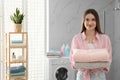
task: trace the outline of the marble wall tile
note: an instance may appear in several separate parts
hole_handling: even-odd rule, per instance
[[[68,44],[70,45],[71,43],[72,37],[76,34],[80,32],[81,28],[82,17],[85,10],[89,8],[94,8],[98,11],[100,18],[101,26],[103,33],[104,31],[104,9],[110,5],[114,1],[110,0],[89,0],[91,1],[87,0],[49,0],[49,48],[52,49],[57,49],[59,50],[63,43]]]

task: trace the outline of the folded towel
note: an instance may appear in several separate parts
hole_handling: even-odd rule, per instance
[[[14,44],[15,43],[23,43],[23,41],[21,40],[13,40],[10,42]]]
[[[100,68],[110,67],[110,63],[108,62],[92,62],[84,63],[78,62],[80,63],[75,63],[75,67],[78,69],[83,68],[89,69]]]
[[[109,61],[109,55],[107,50],[105,49],[90,49],[86,50],[80,49],[74,49],[73,52],[74,53],[73,56],[73,60],[76,62],[91,62],[102,61],[100,62],[105,61]]]
[[[12,73],[9,75],[14,76],[24,76],[25,74],[25,72],[19,72],[17,73]]]
[[[47,55],[50,56],[60,56],[61,54],[61,52],[56,50],[50,50],[48,53],[47,51]]]
[[[22,64],[21,66],[11,67],[10,68],[10,73],[14,73],[23,72],[25,71],[25,68]]]

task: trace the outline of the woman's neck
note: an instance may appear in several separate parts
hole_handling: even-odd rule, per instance
[[[93,39],[95,38],[95,34],[96,34],[95,30],[90,30],[92,31],[88,30],[90,31],[86,30],[85,34],[86,34],[87,39],[89,43],[93,43]]]
[[[86,30],[85,34],[87,35],[85,36],[95,36],[96,33],[95,30]]]

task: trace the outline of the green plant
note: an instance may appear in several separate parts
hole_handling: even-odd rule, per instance
[[[21,11],[17,8],[16,7],[16,11],[12,16],[11,14],[10,19],[16,24],[21,24],[23,20],[24,16],[24,14],[19,12]]]

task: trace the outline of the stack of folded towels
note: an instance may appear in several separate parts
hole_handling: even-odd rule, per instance
[[[49,50],[51,51],[47,52],[47,57],[60,57],[61,56],[61,52],[57,50]]]
[[[21,66],[10,67],[10,75],[13,76],[21,76],[25,75],[25,71],[26,67],[25,69],[24,65],[19,65]]]
[[[78,49],[74,49],[73,51],[74,55],[73,53],[73,59],[75,62],[75,67],[79,69],[80,68],[90,68],[88,69],[99,68],[110,67],[109,59],[109,55],[107,50],[105,49],[90,49],[86,50]]]

